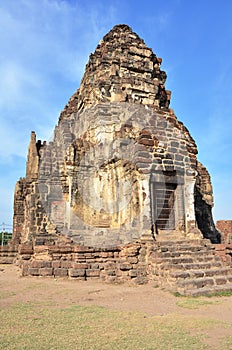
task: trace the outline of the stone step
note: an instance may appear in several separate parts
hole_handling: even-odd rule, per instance
[[[222,262],[223,261],[215,261],[211,262],[207,262],[209,263],[204,262],[192,263],[178,264],[174,264],[160,263],[157,267],[161,270],[168,270],[173,271],[173,270],[177,271],[177,270],[181,271],[196,270],[208,269],[219,268],[224,266]]]
[[[186,296],[190,296],[194,297],[207,295],[211,295],[216,293],[227,292],[232,292],[232,283],[227,283],[227,284],[210,287],[207,286],[202,288],[196,289],[192,289],[184,290],[184,291],[180,289],[178,292]]]
[[[214,279],[211,277],[207,277],[209,278],[199,278],[193,279],[195,278],[179,281],[178,280],[176,284],[178,289],[180,288],[184,290],[184,291],[188,289],[201,288],[208,286],[214,286],[215,284]]]
[[[157,257],[162,258],[169,258],[179,257],[184,256],[182,257],[190,256],[190,257],[206,255],[209,256],[217,256],[211,251],[209,251],[205,249],[200,252],[198,251],[188,251],[190,250],[182,251],[173,251],[159,252],[159,250],[156,254]]]
[[[193,252],[214,251],[215,249],[215,247],[210,247],[203,245],[187,245],[183,246],[179,245],[177,245],[168,247],[167,246],[159,247],[158,246],[157,251],[162,253],[169,252],[183,252],[188,251]]]
[[[232,273],[232,269],[230,268],[217,268],[215,269],[196,270],[180,271],[174,271],[170,272],[170,277],[176,279],[182,279],[197,278],[206,277],[223,276],[230,277]]]
[[[220,278],[224,279],[225,278],[229,280],[229,282],[231,281],[232,271],[232,269],[228,268],[217,268],[219,269],[198,270],[175,271],[171,271],[167,270],[159,271],[159,275],[172,283],[185,280],[188,280],[200,278],[206,278],[210,277],[215,278]]]
[[[197,255],[193,257],[192,256],[186,257],[187,256],[173,257],[164,257],[166,258],[160,257],[156,258],[156,264],[165,264],[163,263],[175,265],[176,264],[189,264],[205,262],[205,263],[210,262],[214,262],[221,261],[220,257],[213,255]]]
[[[178,287],[186,289],[202,288],[207,286],[211,286],[226,285],[227,283],[231,283],[232,279],[232,276],[231,275],[227,276],[217,276],[211,277],[193,278],[181,280],[177,280],[176,284],[177,284]]]
[[[16,252],[12,252],[8,253],[9,252],[5,253],[7,252],[0,252],[0,257],[14,257],[18,254]]]
[[[7,248],[7,246],[2,246],[4,247],[0,247],[1,248],[0,253],[0,264],[13,264],[16,258],[17,254],[17,252]]]
[[[165,247],[169,249],[175,248],[178,246],[183,248],[181,249],[185,249],[191,247],[196,247],[200,249],[205,246],[210,247],[208,248],[214,249],[214,247],[209,240],[205,239],[200,239],[198,240],[187,240],[169,241],[163,241],[157,242],[157,247]]]
[[[179,288],[183,288],[184,290],[188,289],[201,288],[208,286],[212,286],[215,285],[214,278],[210,277],[206,278],[199,278],[193,279],[195,278],[190,279],[182,280],[177,281],[177,285]]]
[[[232,291],[232,269],[224,264],[219,256],[215,255],[215,247],[207,240],[196,240],[198,241],[170,242],[158,242],[158,248],[151,253],[151,260],[155,265],[155,274],[160,277],[160,285],[172,291],[178,292],[184,295],[204,295],[216,293],[220,291]]]
[[[16,258],[16,256],[9,256],[11,257],[7,256],[0,256],[0,264],[13,264]]]

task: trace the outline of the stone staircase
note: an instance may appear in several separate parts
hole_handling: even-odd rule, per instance
[[[13,264],[16,258],[17,254],[17,248],[13,246],[0,246],[0,264]]]
[[[222,261],[220,257],[216,255],[214,246],[208,240],[202,239],[197,240],[173,241],[165,241],[157,242],[156,247],[154,246],[151,251],[150,256],[151,267],[154,278],[157,282],[159,286],[173,292],[180,293],[181,295],[192,296],[208,295],[220,292],[232,292],[232,268],[227,264]]]

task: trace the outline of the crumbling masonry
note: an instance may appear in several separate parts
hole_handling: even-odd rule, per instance
[[[58,124],[55,128],[53,141],[49,143],[37,141],[35,132],[32,132],[28,153],[26,176],[18,181],[15,188],[13,245],[18,246],[17,263],[22,269],[22,275],[63,276],[79,279],[98,278],[109,282],[132,281],[136,283],[145,283],[151,280],[158,284],[185,294],[206,294],[212,291],[232,289],[232,270],[216,255],[213,243],[220,243],[220,234],[215,227],[212,216],[213,197],[209,173],[197,159],[197,147],[189,132],[169,107],[171,92],[165,89],[166,73],[160,69],[162,59],[158,58],[127,25],[117,25],[101,40],[94,53],[90,55],[80,87],[71,98],[60,115]]]

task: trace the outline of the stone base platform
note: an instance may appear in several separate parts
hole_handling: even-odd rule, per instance
[[[121,246],[107,248],[92,248],[74,244],[61,243],[41,245],[22,244],[18,247],[9,246],[0,249],[0,263],[15,263],[21,268],[22,276],[38,276],[58,278],[60,277],[78,280],[97,279],[111,283],[120,283],[129,282],[135,284],[144,284],[150,282],[169,291],[194,296],[211,294],[223,291],[232,291],[232,250],[221,245],[214,245],[205,239],[194,239],[196,240],[155,241],[145,240]]]
[[[157,285],[163,288],[182,295],[191,296],[208,295],[220,292],[231,291],[232,293],[232,274],[231,261],[222,259],[219,253],[223,250],[217,250],[217,245],[213,245],[207,240],[190,240],[188,241],[159,242],[153,246],[150,256],[150,275],[157,281]]]

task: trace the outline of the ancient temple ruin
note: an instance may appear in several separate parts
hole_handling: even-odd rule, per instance
[[[133,280],[138,283],[144,283],[151,279],[161,279],[162,273],[157,261],[160,252],[169,251],[171,246],[189,244],[189,250],[212,253],[211,243],[220,243],[220,235],[215,227],[212,216],[213,196],[209,173],[197,158],[197,147],[187,128],[180,122],[169,107],[171,94],[165,87],[166,73],[161,70],[162,59],[157,57],[145,44],[143,40],[126,25],[117,25],[101,40],[94,53],[90,55],[80,87],[71,98],[61,113],[51,142],[47,143],[36,139],[36,134],[32,131],[28,152],[26,176],[16,183],[14,203],[14,222],[13,243],[18,246],[18,263],[21,267],[24,275],[68,276],[76,279],[99,278],[108,281]],[[215,256],[215,269],[221,266]],[[231,281],[227,279],[225,284],[231,287]],[[209,285],[203,283],[202,289]]]

